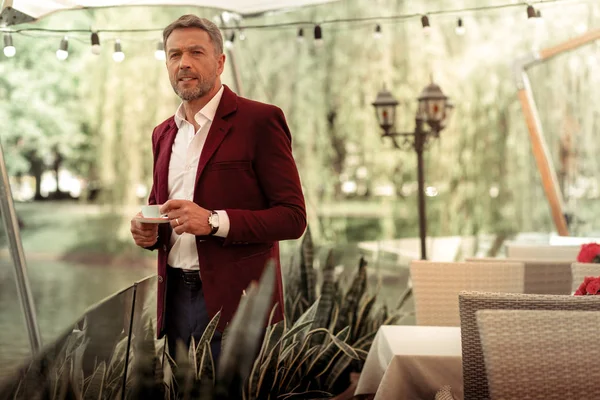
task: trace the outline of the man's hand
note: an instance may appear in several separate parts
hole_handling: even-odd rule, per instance
[[[208,221],[211,212],[199,206],[194,202],[186,200],[169,200],[163,204],[160,210],[160,214],[167,214],[175,233],[179,234],[188,233],[199,236],[209,235],[211,231]]]
[[[156,224],[140,223],[134,219],[143,215],[139,212],[131,221],[131,226],[130,230],[133,238],[136,244],[141,247],[148,247],[152,246],[157,242],[158,232],[158,225]]]

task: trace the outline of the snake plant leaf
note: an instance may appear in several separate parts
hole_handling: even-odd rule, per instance
[[[303,296],[310,305],[316,300],[316,274],[314,270],[314,247],[310,230],[310,227],[307,227],[306,231],[301,243],[300,262],[300,286]]]
[[[352,333],[352,342],[358,339],[362,334],[366,333],[365,329],[368,325],[368,318],[371,310],[375,302],[376,298],[376,294],[375,294],[363,301],[357,313],[357,317],[353,324]]]
[[[328,345],[324,347],[314,359],[310,365],[308,369],[309,370],[308,375],[314,372],[314,376],[320,376],[320,374],[327,371],[327,367],[331,362],[335,355],[339,350],[335,342],[331,340]],[[346,327],[335,336],[340,340],[346,342],[350,335],[350,327]]]
[[[352,358],[346,355],[344,355],[336,361],[334,365],[330,368],[325,381],[325,386],[328,387],[334,387],[334,386],[340,377],[348,368],[353,360]]]
[[[195,348],[195,353],[196,364],[192,364],[197,366],[197,379],[201,380],[202,375],[201,374],[202,368],[201,364],[204,362],[200,359],[204,358],[204,353],[207,346],[205,345],[208,343],[210,349],[210,343],[213,337],[215,332],[221,315],[220,309],[211,320],[205,329]],[[212,352],[211,357],[212,359]]]
[[[334,330],[335,333],[344,327],[351,324],[351,320],[355,320],[360,300],[363,296],[366,290],[367,275],[366,270],[367,263],[364,257],[360,258],[358,270],[350,287],[347,292],[339,313],[338,320]]]
[[[214,360],[211,347],[210,342],[203,342],[203,346],[204,348],[201,352],[201,358],[197,361],[199,361],[198,368],[198,376],[201,381],[209,381],[213,386],[215,381],[215,369]]]
[[[193,390],[193,383],[196,377],[195,365],[191,361],[196,356],[194,351],[190,351],[191,347],[188,349],[182,341],[178,340],[176,343],[176,364],[174,376],[178,387],[178,391],[183,398],[190,396]]]
[[[312,328],[324,328],[328,326],[334,302],[335,292],[334,281],[335,277],[334,272],[334,265],[333,250],[330,250],[323,270],[323,282],[320,295],[320,299]],[[317,335],[313,337],[313,344],[322,341],[322,335]]]
[[[217,372],[216,396],[234,398],[241,395],[244,383],[251,371],[252,365],[258,351],[260,339],[263,335],[272,298],[275,284],[275,260],[269,260],[258,285],[253,284],[249,288],[246,296],[242,297],[240,304],[231,322],[227,345],[223,349]]]
[[[302,329],[301,329],[293,336],[298,336],[298,340],[302,340],[302,339],[308,332],[310,327],[314,321],[318,306],[320,302],[320,297],[295,321],[290,330],[295,330],[295,327],[302,325]],[[289,338],[282,342],[284,347],[293,339]],[[305,323],[311,321],[310,325]]]
[[[304,392],[294,393],[289,393],[283,396],[278,396],[278,399],[285,400],[291,400],[300,399],[304,400],[311,399],[326,399],[332,397],[332,394],[328,392],[319,390],[309,390]]]
[[[98,366],[92,375],[89,383],[83,397],[86,400],[101,400],[103,397],[103,393],[104,385],[106,374],[106,364],[103,360]]]

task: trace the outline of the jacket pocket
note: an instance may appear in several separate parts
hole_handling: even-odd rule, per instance
[[[251,169],[251,161],[224,161],[222,162],[216,162],[206,165],[205,170],[206,171],[231,170],[247,170]]]

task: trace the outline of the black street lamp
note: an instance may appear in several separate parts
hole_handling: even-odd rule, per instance
[[[426,260],[426,222],[425,199],[423,153],[432,138],[438,138],[440,133],[445,127],[452,110],[453,106],[437,84],[432,83],[423,89],[418,99],[418,107],[414,132],[402,133],[394,131],[396,109],[398,102],[389,91],[384,88],[378,94],[376,99],[372,104],[375,108],[379,124],[383,131],[382,138],[391,137],[395,147],[399,149],[414,149],[417,154],[419,230],[420,231],[421,259]],[[402,139],[400,143],[396,140],[397,136]],[[428,131],[425,126],[429,127]]]

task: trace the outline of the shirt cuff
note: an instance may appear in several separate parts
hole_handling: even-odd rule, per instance
[[[218,215],[219,219],[219,227],[216,233],[215,232],[215,236],[226,238],[229,232],[230,226],[230,221],[226,211],[222,210],[217,210],[215,211]]]

